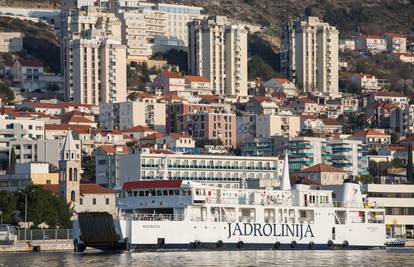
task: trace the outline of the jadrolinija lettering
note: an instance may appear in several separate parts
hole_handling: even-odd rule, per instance
[[[312,229],[310,225],[294,224],[270,224],[248,223],[228,223],[228,239],[232,236],[263,236],[267,237],[271,236],[276,237],[296,237],[300,240],[305,237],[314,237]]]

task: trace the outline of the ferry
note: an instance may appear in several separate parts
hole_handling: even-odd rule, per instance
[[[75,251],[81,251],[88,246],[100,249],[111,249],[115,247],[137,250],[214,249],[378,249],[385,248],[386,232],[384,219],[385,210],[366,206],[366,201],[359,184],[347,180],[341,187],[341,201],[334,201],[333,191],[313,189],[308,185],[298,183],[291,188],[287,164],[285,159],[281,188],[277,189],[220,188],[183,180],[154,180],[126,182],[117,194],[117,204],[120,211],[119,217],[113,220],[113,231],[117,238],[100,242],[98,237],[89,238],[94,241],[88,243],[86,229],[91,229],[91,221],[75,221],[73,231]],[[102,225],[95,228],[102,229]]]

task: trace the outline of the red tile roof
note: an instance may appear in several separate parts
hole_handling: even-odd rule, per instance
[[[290,81],[286,79],[282,78],[272,78],[272,80],[274,80],[281,84],[290,83]]]
[[[355,132],[352,136],[390,136],[380,131],[372,129],[368,129],[368,130],[359,131]]]
[[[313,173],[330,172],[347,172],[342,169],[334,167],[330,165],[324,163],[320,163],[307,168],[301,171],[296,172],[299,173]]]
[[[149,128],[145,126],[139,125],[135,126],[134,127],[121,130],[121,132],[125,133],[126,132],[139,132],[154,131],[154,130]]]
[[[104,152],[108,154],[128,154],[128,147],[126,146],[108,145],[102,145],[97,148],[97,149],[101,149]]]
[[[27,103],[34,108],[48,108],[57,109],[61,109],[61,107],[57,104],[53,103],[37,102],[25,102]]]
[[[202,76],[198,76],[188,75],[186,76],[184,76],[186,80],[188,80],[192,82],[202,82],[206,83],[210,81],[206,78]]]
[[[94,123],[94,122],[87,118],[80,116],[72,116],[68,117],[66,116],[62,119],[62,123]]]
[[[325,125],[331,125],[340,126],[343,124],[338,121],[334,119],[326,118],[324,119],[322,119],[322,120]]]
[[[162,71],[162,75],[163,75],[171,79],[171,78],[174,79],[179,79],[184,77],[179,73],[177,72],[164,71],[163,73]]]
[[[389,151],[407,151],[407,147],[403,146],[399,146],[389,145],[391,146],[386,146],[383,148]]]
[[[177,101],[186,100],[185,98],[175,95],[167,95],[169,96],[165,96],[158,99],[158,100],[162,100],[171,101],[175,100]]]
[[[387,97],[405,97],[404,93],[403,92],[393,91],[381,91],[374,93],[376,96]]]
[[[138,189],[142,189],[163,188],[180,188],[183,181],[179,180],[153,180],[151,181],[136,181],[126,182],[122,185],[124,190]]]
[[[28,67],[43,67],[43,63],[38,60],[24,59],[18,59],[17,61],[19,62],[21,66]]]
[[[88,125],[71,125],[53,124],[46,124],[45,126],[45,130],[88,130],[92,128]]]
[[[158,132],[151,134],[140,139],[141,140],[152,140],[162,138],[164,135],[161,133]]]
[[[313,115],[300,115],[300,118],[303,120],[315,120],[319,119],[317,116]]]
[[[110,189],[104,187],[100,185],[91,183],[87,184],[82,184],[81,182],[80,187],[80,192],[82,195],[87,194],[114,194],[114,192]]]
[[[267,102],[273,102],[273,99],[271,97],[263,96],[255,96],[250,98],[251,100],[255,100],[260,103]]]
[[[394,38],[401,38],[404,37],[400,34],[396,33],[386,33],[383,35],[387,35]]]
[[[51,191],[56,194],[59,194],[59,185],[57,184],[40,184],[39,186],[43,188],[45,190]]]

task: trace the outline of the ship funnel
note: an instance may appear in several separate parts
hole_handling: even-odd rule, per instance
[[[285,154],[285,156],[283,166],[283,170],[281,182],[281,189],[284,190],[288,191],[291,190],[290,178],[289,174],[289,170],[288,153],[286,149]]]
[[[363,201],[363,197],[361,191],[361,186],[357,183],[355,183],[352,179],[348,179],[344,182],[343,187],[343,194],[342,198],[343,204],[349,207],[359,207],[363,206],[364,202]]]

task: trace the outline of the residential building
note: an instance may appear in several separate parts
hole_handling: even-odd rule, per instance
[[[325,151],[324,148],[324,142],[326,142],[326,138],[306,137],[294,137],[289,139],[288,149],[289,157],[289,169],[293,171],[299,171],[311,166],[324,162]]]
[[[152,85],[156,88],[155,91],[160,90],[163,94],[164,95],[172,95],[185,96],[187,95],[186,88],[185,78],[179,73],[177,72],[163,71],[156,77]]]
[[[307,115],[320,115],[321,113],[325,113],[325,109],[324,105],[319,104],[315,99],[299,97],[298,99],[292,100],[289,104],[289,110],[290,110],[296,114]]]
[[[120,184],[119,178],[120,166],[120,156],[128,154],[128,146],[105,145],[97,147],[94,153],[96,170],[95,169],[96,179],[96,183],[108,188],[113,188]]]
[[[100,104],[99,124],[101,128],[112,130],[116,129],[121,130],[131,128],[138,125],[148,127],[156,131],[162,132],[166,132],[166,107],[165,103],[158,103],[155,98],[149,98],[145,99],[139,99],[136,101],[132,101],[113,103],[104,103]]]
[[[303,92],[319,92],[329,94],[338,94],[338,32],[336,28],[319,20],[317,17],[308,16],[287,22],[282,28],[281,39],[281,67],[282,71],[290,79],[294,81]]]
[[[334,167],[324,163],[320,163],[304,169],[295,173],[295,175],[306,179],[310,179],[315,181],[321,185],[333,185],[338,184],[342,185],[344,181],[348,178],[348,173],[342,169]]]
[[[298,136],[301,131],[300,126],[301,126],[300,117],[295,115],[285,114],[269,114],[265,115],[257,115],[256,120],[256,138],[268,138],[277,135],[281,135],[289,137],[294,137]]]
[[[350,75],[348,79],[353,84],[359,88],[361,88],[368,91],[372,90],[376,91],[381,89],[381,87],[379,87],[377,78],[373,75],[364,73],[356,73],[351,75]]]
[[[19,32],[0,32],[0,53],[17,53],[22,51],[23,49],[23,34]]]
[[[156,133],[157,131],[147,127],[139,125],[129,128],[120,130],[123,134],[128,136],[134,139],[135,140],[139,140],[142,138],[152,134]]]
[[[120,177],[121,185],[125,182],[139,180],[151,180],[155,179],[182,180],[198,181],[207,184],[228,188],[238,188],[241,181],[251,179],[259,179],[276,180],[276,184],[279,185],[282,173],[282,161],[275,157],[251,157],[229,156],[207,155],[157,154],[153,153],[142,152],[125,155],[121,155],[120,160]]]
[[[385,32],[384,37],[386,43],[387,51],[391,53],[405,53],[406,51],[407,44],[406,39],[406,37],[404,37],[400,34],[394,33],[386,33]]]
[[[26,188],[28,186],[32,185],[49,184],[53,184],[57,185],[59,181],[59,173],[49,173],[49,164],[47,163],[33,162],[29,163],[21,164],[17,163],[15,166],[14,173],[2,175],[0,175],[0,191],[15,191]]]
[[[404,184],[367,184],[363,187],[366,194],[369,205],[374,207],[385,208],[385,221],[387,234],[392,237],[397,238],[406,238],[407,235],[412,237],[414,233],[414,185]]]
[[[169,149],[174,153],[194,153],[192,154],[200,153],[200,148],[196,148],[195,145],[195,140],[190,136],[186,134],[174,133],[169,133],[171,134],[165,136],[161,138],[161,144],[165,146]]]
[[[360,35],[356,37],[356,47],[357,51],[359,51],[367,53],[375,54],[386,51],[387,49],[387,45],[385,40],[384,37],[376,35]]]
[[[340,39],[339,42],[339,47],[338,47],[340,51],[354,51],[356,50],[356,46],[355,41],[354,39]]]
[[[385,134],[383,131],[376,129],[367,129],[369,130],[358,131],[353,133],[348,139],[353,140],[358,140],[363,142],[361,143],[368,145],[370,149],[377,150],[383,147],[391,144],[391,137],[389,134]]]
[[[377,92],[372,92],[368,97],[367,101],[368,105],[377,103],[378,102],[383,102],[388,103],[395,104],[401,107],[409,103],[409,99],[403,92],[393,91],[379,91]]]
[[[295,137],[289,139],[289,143],[288,147],[289,151],[289,164],[291,170],[295,171],[299,171],[317,164],[324,163],[336,168],[340,168],[347,172],[350,175],[358,175],[367,174],[368,164],[368,160],[366,156],[368,150],[362,141],[358,141],[339,139],[340,140],[312,137]]]
[[[268,94],[272,95],[277,92],[280,92],[285,94],[287,98],[297,97],[298,95],[298,91],[294,83],[286,79],[282,78],[271,78],[271,79],[263,83],[262,85],[266,90]]]
[[[407,104],[402,107],[398,107],[392,110],[392,112],[390,116],[390,129],[395,132],[400,134],[401,135],[414,134],[414,105]]]
[[[225,112],[215,112],[201,111],[196,113],[183,114],[177,115],[177,128],[179,132],[185,132],[190,135],[196,140],[221,140],[222,144],[227,148],[235,148],[237,145],[236,118],[236,114]]]
[[[247,31],[243,26],[232,24],[226,17],[218,16],[214,16],[206,19],[190,22],[188,27],[189,35],[189,54],[188,58],[189,66],[189,73],[207,78],[210,82],[213,93],[218,95],[247,96]]]
[[[197,19],[201,19],[206,16],[202,14],[204,8],[184,5],[161,3],[155,2],[153,3],[141,0],[114,0],[112,7],[115,12],[122,22],[122,29],[124,41],[128,48],[128,61],[132,61],[141,62],[146,61],[154,54],[158,52],[165,52],[170,49],[187,50],[188,44],[188,32],[187,23]]]
[[[409,53],[394,53],[395,58],[396,57],[402,62],[414,64],[414,55]]]
[[[70,25],[70,33],[62,40],[64,52],[63,59],[65,78],[65,93],[66,99],[84,104],[90,104],[97,105],[101,103],[121,102],[126,100],[126,48],[121,42],[121,24],[114,14],[102,11],[99,7],[85,7],[80,9],[72,11],[69,15],[72,22]]]
[[[10,115],[0,115],[0,142],[14,140],[39,140],[44,139],[44,129],[45,123],[44,121],[36,120],[35,118],[23,119],[17,119]]]
[[[273,156],[273,151],[274,149],[273,142],[272,138],[249,138],[240,144],[241,154],[242,156],[267,157]]]
[[[191,96],[206,95],[211,95],[212,93],[210,82],[208,79],[202,76],[189,75],[185,75],[187,76],[184,76],[185,80],[186,91],[189,93],[187,94]]]
[[[265,114],[263,115],[272,114],[276,114],[278,113],[280,108],[279,106],[273,98],[269,97],[257,96],[253,96],[255,97],[251,97],[247,103],[245,108],[246,112],[258,114]]]

